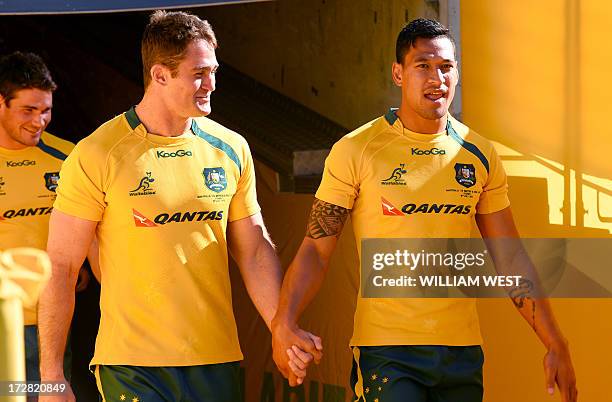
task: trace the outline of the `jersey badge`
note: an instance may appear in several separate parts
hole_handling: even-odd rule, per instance
[[[227,185],[227,181],[225,172],[222,167],[216,167],[214,168],[204,168],[203,173],[204,178],[205,182],[207,188],[214,192],[219,193],[226,189]]]
[[[135,189],[130,191],[129,194],[131,196],[152,195],[156,193],[154,189],[150,185],[156,180],[152,176],[151,172],[146,172],[145,176],[141,178],[138,185]]]
[[[46,188],[50,191],[55,192],[58,185],[59,177],[59,172],[48,172],[44,174],[45,184]]]
[[[399,166],[394,169],[391,174],[388,178],[381,181],[381,185],[406,185],[405,180],[401,177],[408,172],[406,171],[404,163],[400,163]]]
[[[3,185],[4,187],[6,183],[5,182],[3,178],[3,177],[0,176],[0,195],[6,195],[6,193],[3,189]]]
[[[458,183],[463,186],[467,188],[474,186],[476,182],[475,172],[475,168],[473,164],[468,164],[456,163],[454,167],[456,173],[455,178]]]

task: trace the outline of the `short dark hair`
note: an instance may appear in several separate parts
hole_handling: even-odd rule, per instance
[[[17,51],[0,58],[0,93],[8,107],[11,99],[15,98],[15,93],[20,90],[34,88],[52,92],[56,90],[57,86],[51,76],[50,72],[41,57],[32,53],[24,53]]]
[[[184,57],[186,48],[192,41],[200,39],[205,40],[215,49],[217,48],[217,40],[210,24],[197,16],[184,12],[167,12],[163,10],[157,10],[150,15],[150,20],[145,29],[141,44],[141,50],[143,66],[144,85],[146,90],[151,80],[150,71],[153,65],[161,64],[169,68],[175,76],[178,65]]]
[[[417,39],[422,38],[430,39],[440,37],[447,37],[453,44],[453,48],[455,45],[453,38],[450,36],[449,29],[437,21],[429,19],[419,18],[408,23],[399,33],[396,44],[396,63],[403,64],[404,57],[411,47],[415,46]]]

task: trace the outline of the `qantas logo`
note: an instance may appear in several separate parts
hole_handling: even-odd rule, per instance
[[[384,215],[395,216],[403,216],[404,214],[383,197],[381,197],[382,210]]]
[[[400,216],[409,215],[417,213],[434,214],[469,214],[471,210],[471,205],[455,204],[427,204],[427,203],[418,205],[413,203],[405,204],[400,210],[383,197],[381,197],[382,215],[393,216]]]
[[[135,226],[140,227],[158,227],[156,226],[172,223],[179,223],[196,221],[217,220],[223,220],[223,211],[192,211],[169,213],[160,213],[152,221],[140,212],[132,208]]]
[[[134,222],[137,227],[155,227],[158,226],[142,214],[136,210],[132,208],[133,214]]]
[[[40,207],[36,208],[24,208],[16,210],[17,209],[12,209],[4,211],[0,217],[1,220],[15,218],[19,217],[34,216],[46,215],[52,213],[52,207]]]

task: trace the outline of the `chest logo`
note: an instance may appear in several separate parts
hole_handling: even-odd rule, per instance
[[[475,168],[473,164],[468,164],[456,163],[454,167],[456,173],[455,178],[458,183],[463,186],[467,188],[474,186],[476,182],[475,172]]]
[[[7,194],[3,191],[3,186],[6,184],[3,178],[4,177],[0,177],[0,195],[3,195]]]
[[[401,177],[408,172],[405,168],[405,164],[400,162],[399,167],[395,168],[391,174],[388,178],[381,181],[382,186],[383,185],[406,185],[405,180]]]
[[[157,225],[148,218],[138,211],[134,209],[132,209],[134,221],[136,227],[156,227]]]
[[[181,149],[174,152],[160,151],[159,149],[156,154],[158,159],[159,158],[167,158],[184,157],[186,156],[191,157],[193,153],[189,150],[183,150]]]
[[[58,185],[59,177],[59,172],[48,172],[44,174],[45,184],[46,188],[50,191],[55,192]]]
[[[146,172],[145,176],[141,179],[137,187],[129,192],[129,195],[132,196],[151,195],[156,193],[154,189],[150,185],[156,180],[152,176],[151,172]]]
[[[404,214],[399,210],[390,202],[383,197],[381,197],[381,201],[382,211],[383,215],[394,216],[403,216]]]
[[[21,161],[7,161],[6,164],[7,167],[15,167],[32,166],[36,165],[36,161],[32,160],[23,160]]]
[[[214,192],[219,193],[227,188],[227,181],[225,172],[223,167],[216,167],[214,168],[204,168],[203,173],[204,178],[205,182],[207,188]]]
[[[424,150],[417,148],[412,148],[411,151],[411,155],[415,155],[419,156],[426,155],[445,155],[446,151],[444,149],[434,148],[436,147],[433,148]]]

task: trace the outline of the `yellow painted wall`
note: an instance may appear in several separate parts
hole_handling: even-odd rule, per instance
[[[612,225],[606,218],[612,216],[612,165],[608,154],[612,149],[612,133],[608,121],[612,106],[605,77],[611,75],[612,47],[607,36],[612,15],[612,3],[604,1],[516,1],[508,2],[463,0],[461,4],[463,112],[465,122],[486,136],[496,141],[510,177],[510,193],[519,230],[525,235],[540,237],[610,237]],[[510,303],[503,300],[479,301],[487,360],[485,366],[486,402],[533,402],[546,400],[542,360],[545,351],[530,329],[514,311]],[[606,387],[612,377],[608,368],[612,353],[608,346],[612,338],[612,299],[558,299],[552,301],[559,322],[570,344],[578,379],[580,401],[595,402],[612,400]],[[577,194],[581,190],[586,211],[582,225],[577,222]],[[564,222],[563,199],[569,193],[571,209]],[[569,182],[564,180],[564,171],[571,169]],[[582,184],[575,179],[582,172]]]

